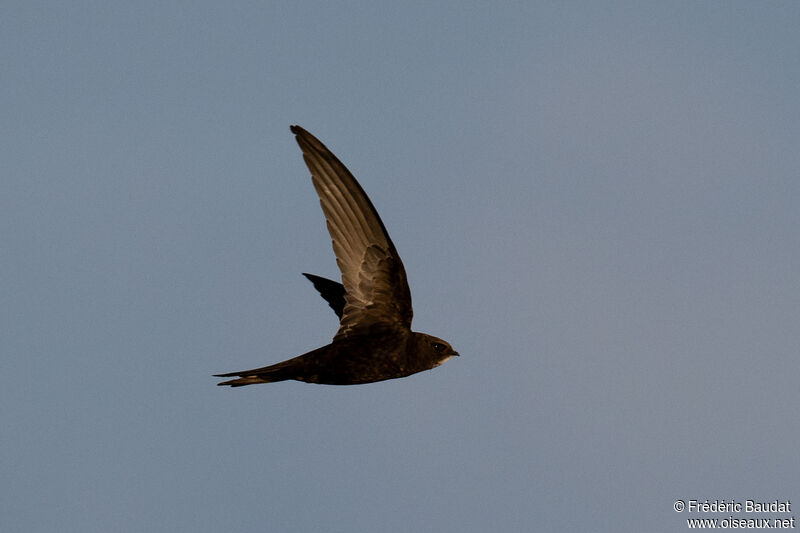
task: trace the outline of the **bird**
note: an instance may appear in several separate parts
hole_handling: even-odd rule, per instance
[[[215,375],[224,378],[236,378],[218,383],[222,386],[238,387],[255,384],[295,380],[308,383],[334,385],[356,385],[404,377],[437,367],[458,354],[448,342],[432,335],[411,331],[413,313],[410,290],[402,261],[376,209],[354,176],[326,146],[302,127],[293,124],[290,128],[301,150],[324,214],[341,276],[342,283],[307,273],[303,273],[339,318],[339,327],[330,344],[281,362],[260,368]]]

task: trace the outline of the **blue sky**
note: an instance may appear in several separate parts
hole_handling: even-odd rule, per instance
[[[2,178],[0,182],[0,358],[4,385],[0,390],[0,515],[4,531],[683,531],[688,514],[673,511],[675,499],[799,500],[800,312],[800,5],[794,2],[508,2],[504,3],[262,2],[6,2],[0,7]],[[336,318],[300,273],[338,276],[324,220],[289,124],[300,124],[323,140],[356,175],[378,209],[405,263],[414,300],[414,329],[446,338],[463,355],[437,369],[401,380],[353,387],[328,387],[289,382],[233,390],[216,387],[211,374],[269,364],[326,344],[337,328]]]

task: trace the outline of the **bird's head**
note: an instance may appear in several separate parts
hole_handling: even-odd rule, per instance
[[[449,343],[439,338],[425,334],[418,334],[421,347],[435,362],[434,366],[439,366],[454,356],[459,356],[459,353],[453,349]]]

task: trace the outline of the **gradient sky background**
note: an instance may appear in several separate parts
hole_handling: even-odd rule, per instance
[[[800,2],[55,2],[5,1],[0,8],[2,177],[0,184],[0,366],[0,521],[3,531],[308,532],[685,531],[687,515],[672,510],[675,499],[791,500],[800,506],[800,274]],[[351,388],[289,382],[238,389],[219,388],[211,374],[269,364],[326,344],[337,328],[336,317],[300,273],[339,276],[319,204],[289,127],[296,122],[313,132],[348,165],[375,203],[405,263],[414,299],[415,329],[447,338],[462,355],[436,370],[399,380]]]

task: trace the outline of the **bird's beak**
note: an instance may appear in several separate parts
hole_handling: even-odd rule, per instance
[[[454,356],[458,356],[461,354],[457,353],[459,352],[453,351],[452,355]]]

